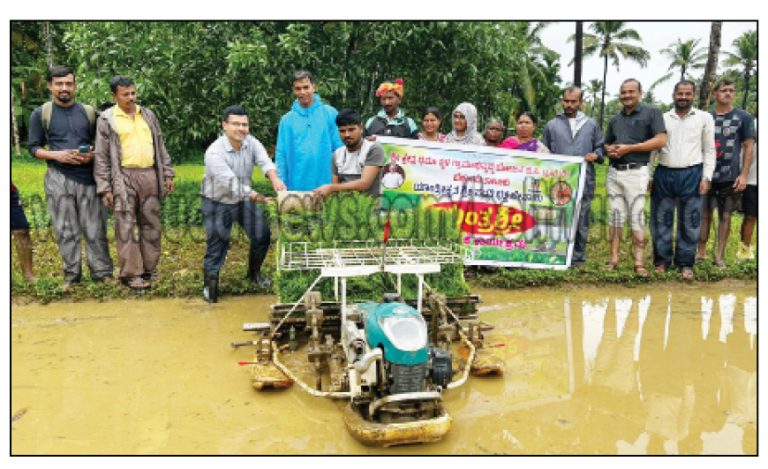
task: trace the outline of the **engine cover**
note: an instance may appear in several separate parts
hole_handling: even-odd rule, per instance
[[[429,357],[428,336],[426,323],[419,312],[407,304],[395,302],[391,303],[371,303],[357,305],[364,313],[364,319],[366,339],[371,348],[381,347],[384,353],[384,357],[387,362],[402,365],[415,365],[427,363]]]

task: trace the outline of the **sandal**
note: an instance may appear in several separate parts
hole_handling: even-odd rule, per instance
[[[689,267],[683,267],[681,273],[682,279],[685,280],[692,280],[694,279],[694,275],[693,270]]]
[[[618,262],[613,262],[609,261],[604,265],[604,269],[608,271],[612,271],[616,270],[617,266],[618,266]]]
[[[134,277],[130,279],[123,280],[123,284],[127,287],[134,290],[139,290],[148,288],[151,286],[149,282],[145,281],[142,277],[138,276],[139,277]]]
[[[637,274],[642,278],[647,278],[649,274],[648,270],[646,268],[643,264],[637,264],[633,267],[636,274]]]
[[[725,263],[722,259],[715,259],[714,263],[719,270],[726,270],[727,268],[726,264]]]

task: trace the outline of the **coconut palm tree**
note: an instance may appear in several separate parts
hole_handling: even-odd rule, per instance
[[[541,40],[541,31],[552,22],[517,22],[515,26],[515,36],[528,45],[525,54],[520,57],[521,61],[516,65],[519,73],[518,80],[510,86],[510,91],[525,105],[525,109],[538,114],[537,103],[538,84],[542,82],[553,62],[556,62],[555,52],[545,46]]]
[[[607,76],[609,58],[618,71],[620,55],[623,59],[633,61],[645,67],[650,56],[649,52],[641,47],[624,41],[631,40],[642,41],[639,33],[633,29],[626,28],[624,21],[599,21],[591,24],[588,28],[594,33],[585,33],[583,39],[583,56],[588,56],[596,54],[604,60],[603,86],[600,113],[600,126],[603,126],[605,103],[605,87]],[[574,40],[574,36],[570,36],[569,40]]]
[[[721,42],[722,21],[713,21],[711,25],[708,55],[701,87],[700,86],[699,105],[699,109],[707,109],[717,67],[718,58]]]
[[[583,56],[583,21],[576,21],[574,40],[574,61],[573,59],[574,67],[574,78],[573,82],[574,86],[581,87]]]
[[[660,50],[660,53],[668,57],[671,62],[667,73],[656,81],[651,87],[652,88],[659,84],[668,80],[673,77],[675,69],[680,69],[679,80],[690,79],[692,78],[689,72],[691,70],[704,68],[704,62],[707,56],[706,51],[698,46],[700,39],[690,39],[682,42],[678,37],[677,41],[671,44],[666,48]]]
[[[590,105],[590,117],[593,117],[594,112],[597,107],[598,99],[598,95],[602,92],[603,86],[603,82],[598,79],[591,79],[583,90],[585,97],[589,95]]]
[[[723,53],[726,57],[725,64],[729,66],[742,66],[744,78],[744,91],[741,108],[746,108],[751,78],[754,70],[756,70],[758,49],[757,32],[754,30],[747,31],[733,41],[732,45],[736,48],[736,53],[728,52]]]

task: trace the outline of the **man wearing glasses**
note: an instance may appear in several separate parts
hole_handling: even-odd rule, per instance
[[[224,134],[209,146],[205,154],[205,174],[201,191],[203,220],[206,232],[206,251],[204,259],[204,298],[210,303],[217,303],[219,272],[226,257],[231,237],[231,229],[235,220],[243,228],[250,241],[248,278],[263,288],[269,288],[271,282],[261,274],[260,269],[268,251],[270,240],[269,223],[264,212],[257,202],[266,202],[266,198],[251,187],[254,166],[258,165],[276,191],[285,190],[285,184],[278,176],[275,165],[260,142],[249,134],[249,121],[247,112],[242,106],[235,105],[226,108],[222,113],[221,122]]]

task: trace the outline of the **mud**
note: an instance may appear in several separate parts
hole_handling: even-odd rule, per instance
[[[249,369],[236,363],[253,359],[252,348],[232,349],[230,343],[254,338],[240,329],[244,322],[263,321],[274,297],[225,297],[219,304],[209,305],[200,300],[141,300],[92,303],[13,306],[11,326],[11,454],[667,454],[756,454],[756,365],[757,335],[755,283],[732,282],[703,286],[655,285],[651,288],[590,288],[574,290],[477,290],[483,300],[479,318],[496,326],[489,334],[493,352],[507,362],[503,377],[471,377],[465,386],[445,393],[445,404],[454,424],[444,440],[433,444],[390,448],[365,448],[345,431],[341,411],[343,403],[311,397],[295,386],[289,390],[258,393],[251,386]]]

